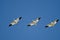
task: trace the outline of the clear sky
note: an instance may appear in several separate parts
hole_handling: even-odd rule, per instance
[[[50,28],[46,29],[45,26],[46,25],[52,21],[57,18],[60,19],[60,0],[0,0],[0,40],[60,40],[60,21],[52,28]],[[33,20],[39,17],[40,17],[41,17],[41,21],[40,19],[39,23],[37,23],[37,25],[30,27],[27,26],[27,24],[31,22]],[[19,23],[9,28],[9,26],[10,22],[17,18],[18,17],[19,17],[22,16],[22,20],[19,21]]]

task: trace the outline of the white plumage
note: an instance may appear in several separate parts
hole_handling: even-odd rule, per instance
[[[58,19],[55,20],[45,26],[46,28],[51,27],[52,27],[60,20]]]
[[[11,26],[12,26],[18,23],[19,21],[19,19],[20,21],[22,17],[18,17],[20,18],[17,18],[8,25]]]
[[[32,26],[38,23],[40,19],[41,18],[37,18],[37,19],[28,24],[27,26]]]

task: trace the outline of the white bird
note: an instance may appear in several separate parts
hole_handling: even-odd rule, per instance
[[[19,19],[20,21],[22,17],[18,17],[20,18],[17,18],[8,25],[11,26],[12,26],[18,23],[19,21]]]
[[[46,28],[56,26],[54,25],[58,23],[57,22],[60,20],[58,19],[55,20],[45,26]]]
[[[37,24],[41,18],[37,18],[37,19],[32,21],[32,22],[27,25],[28,26],[32,26]]]

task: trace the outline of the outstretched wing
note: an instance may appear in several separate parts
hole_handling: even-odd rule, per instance
[[[22,17],[20,17],[16,19],[9,24],[9,26],[11,26],[16,24],[20,21],[18,20],[21,20]]]
[[[32,26],[38,23],[40,19],[41,18],[37,18],[37,19],[28,24],[27,26]]]
[[[47,25],[48,26],[44,26],[47,27],[45,28],[52,27],[60,20],[58,19],[55,20]]]

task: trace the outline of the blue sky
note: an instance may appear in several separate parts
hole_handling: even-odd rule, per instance
[[[60,40],[60,20],[53,28],[49,28],[47,29],[46,30],[45,25],[57,18],[60,19],[60,0],[0,0],[0,6],[1,4],[0,9],[1,7],[0,12],[1,10],[0,15],[0,40]],[[19,17],[22,16],[22,20],[19,20],[21,21],[17,24],[9,28],[9,26],[7,25],[11,24],[9,23],[15,19],[15,18]],[[40,19],[39,23],[37,23],[37,25],[30,27],[27,26],[27,24],[31,22],[33,20],[37,18],[37,17],[41,17],[41,21]]]

